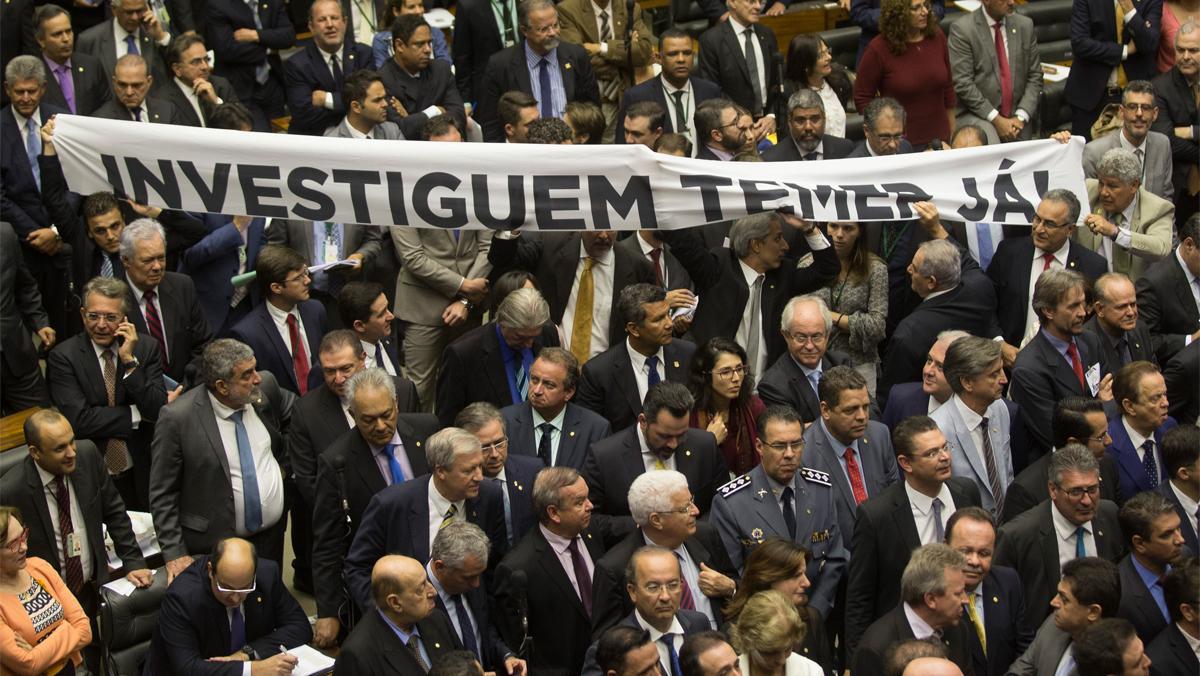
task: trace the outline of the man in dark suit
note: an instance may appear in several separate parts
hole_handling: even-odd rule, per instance
[[[1149,644],[1171,621],[1169,607],[1163,598],[1163,577],[1174,567],[1181,563],[1185,554],[1183,537],[1180,531],[1181,519],[1168,499],[1156,492],[1145,492],[1134,496],[1123,505],[1119,513],[1121,528],[1129,548],[1129,553],[1118,565],[1121,583],[1121,599],[1118,616],[1130,621],[1143,642]]]
[[[287,133],[317,136],[323,135],[327,128],[337,125],[345,114],[348,104],[341,99],[345,76],[360,69],[372,68],[372,54],[369,46],[346,38],[347,24],[342,5],[338,0],[321,0],[312,4],[309,9],[308,27],[313,36],[312,41],[284,62],[284,74],[288,106],[291,117]]]
[[[322,303],[328,317],[340,322],[338,298],[341,289],[350,279],[362,279],[381,253],[384,228],[350,223],[318,222],[295,219],[272,219],[266,230],[267,243],[287,246],[297,251],[309,266],[344,260],[356,261],[354,267],[313,273],[310,295]],[[324,0],[322,5],[327,5],[333,0]]]
[[[537,456],[547,466],[567,466],[581,471],[592,445],[609,436],[611,432],[611,424],[598,414],[570,401],[576,392],[580,377],[578,361],[569,351],[562,348],[544,348],[530,367],[530,384],[528,401],[511,405],[501,410],[504,421],[510,454]]]
[[[1063,564],[1075,558],[1098,556],[1111,561],[1119,560],[1124,551],[1116,505],[1099,497],[1099,466],[1092,451],[1080,445],[1069,445],[1053,453],[1048,468],[1048,488],[1051,498],[1000,527],[993,564],[1017,569],[1025,591],[1027,622],[1039,626],[1049,612]]]
[[[180,673],[231,676],[242,673],[244,668],[265,673],[288,673],[297,665],[299,659],[285,651],[310,642],[312,635],[305,613],[285,585],[277,562],[259,557],[251,543],[238,537],[217,541],[210,556],[201,556],[177,577],[165,595],[147,657],[146,674]]]
[[[667,112],[663,124],[663,133],[678,133],[687,137],[696,147],[697,139],[694,122],[695,111],[702,102],[722,96],[720,86],[695,74],[694,46],[691,36],[677,28],[668,28],[659,35],[659,56],[662,67],[661,76],[631,87],[624,92],[617,118],[614,142],[618,144],[624,143],[624,118],[629,107],[643,101],[655,101]]]
[[[1200,662],[1192,646],[1200,637],[1200,604],[1196,599],[1200,598],[1200,572],[1197,568],[1197,560],[1193,559],[1183,565],[1177,567],[1167,574],[1162,581],[1163,595],[1170,614],[1171,623],[1146,647],[1146,654],[1151,660],[1151,675],[1156,676],[1167,676],[1173,674],[1190,674],[1200,670]]]
[[[504,2],[499,7],[499,17],[488,0],[464,0],[457,3],[454,28],[455,39],[451,45],[457,88],[464,102],[477,106],[487,87],[485,73],[490,57],[502,49],[513,47],[521,38],[517,24],[517,2]]]
[[[1196,197],[1198,188],[1194,182],[1192,168],[1200,164],[1200,135],[1195,128],[1198,112],[1193,89],[1200,76],[1200,34],[1194,30],[1177,32],[1174,46],[1175,65],[1169,70],[1156,76],[1152,81],[1158,114],[1152,125],[1152,129],[1163,134],[1170,140],[1175,190],[1176,222],[1183,223],[1197,212]]]
[[[400,102],[400,109],[396,108],[394,103],[388,106],[388,119],[398,125],[406,138],[420,138],[422,128],[429,119],[439,114],[450,114],[461,131],[466,129],[466,120],[463,102],[455,85],[454,76],[448,63],[432,58],[432,29],[420,14],[408,14],[398,18],[392,28],[394,57],[378,71],[390,101]]]
[[[185,125],[184,119],[171,101],[161,98],[148,96],[154,79],[149,73],[145,60],[137,54],[128,54],[117,60],[111,80],[114,96],[96,109],[92,115],[97,118],[166,124]]]
[[[1107,273],[1096,280],[1093,286],[1094,314],[1084,325],[1085,331],[1092,333],[1099,339],[1100,346],[1111,369],[1115,372],[1132,361],[1155,361],[1151,336],[1145,325],[1138,321],[1137,297],[1133,282],[1126,276],[1120,273]]]
[[[653,284],[637,283],[621,289],[616,307],[623,320],[626,338],[584,364],[576,403],[599,414],[618,430],[631,426],[637,421],[648,391],[658,382],[685,383],[695,345],[687,341],[674,338],[669,303],[662,287]]]
[[[1155,75],[1163,3],[1159,0],[1151,0],[1137,4],[1127,0],[1115,4],[1102,0],[1075,0],[1072,4],[1070,34],[1074,59],[1065,87],[1065,96],[1072,109],[1072,134],[1090,139],[1092,126],[1107,103],[1120,101],[1124,81],[1147,80]]]
[[[901,104],[891,97],[878,97],[871,102],[863,112],[863,122],[864,140],[860,142],[848,156],[853,158],[883,156],[912,153],[912,145],[904,137],[906,122],[906,112]],[[902,261],[910,260],[916,244],[920,241],[896,242],[897,253]],[[884,250],[885,260],[891,260],[890,251]],[[873,246],[873,250],[879,251],[879,246]]]
[[[1011,364],[1020,348],[1035,335],[1038,328],[1037,314],[1030,307],[1036,281],[1043,271],[1053,268],[1073,270],[1080,273],[1091,283],[1107,272],[1107,264],[1103,257],[1071,240],[1080,211],[1080,204],[1074,193],[1063,189],[1054,189],[1045,193],[1037,207],[1030,238],[1005,238],[997,246],[987,273],[995,289],[999,325],[1005,342],[1004,349],[1007,364]]]
[[[687,592],[680,591],[680,607],[701,614],[713,627],[724,626],[723,606],[734,596],[738,575],[716,532],[706,522],[702,527],[698,519],[699,513],[684,475],[671,469],[644,473],[633,481],[628,494],[630,508],[637,528],[607,551],[596,563],[593,584],[593,636],[598,640],[605,630],[617,624],[634,609],[639,600],[627,592],[625,572],[635,553],[649,545],[673,552],[678,559],[681,585],[687,585]]]
[[[15,233],[10,223],[4,222],[0,224],[0,370],[0,410],[8,414],[36,406],[49,407],[49,396],[31,337],[36,332],[41,342],[49,348],[55,344],[56,334],[49,324],[36,283],[26,265]]]
[[[34,15],[35,34],[46,69],[46,102],[80,115],[90,115],[110,98],[109,84],[99,60],[90,54],[75,53],[75,39],[70,16],[63,8],[55,4],[47,4],[38,7]]]
[[[1197,536],[1197,502],[1200,497],[1200,433],[1194,425],[1182,425],[1164,435],[1161,446],[1163,461],[1168,479],[1160,484],[1157,491],[1171,502],[1181,519],[1181,532],[1188,550],[1193,553],[1200,551]]]
[[[899,582],[902,602],[870,625],[862,636],[853,655],[851,671],[858,674],[883,674],[885,652],[893,643],[912,638],[936,640],[942,643],[948,651],[948,657],[965,673],[972,673],[973,656],[970,647],[971,623],[962,621],[966,584],[965,568],[969,565],[963,554],[946,544],[934,543],[920,547],[912,552]]]
[[[212,74],[212,68],[204,38],[195,34],[185,34],[174,39],[167,50],[165,58],[169,81],[165,81],[160,89],[161,95],[175,106],[184,124],[199,127],[207,127],[211,116],[218,106],[224,103],[238,103],[240,100],[232,84],[223,77]]]
[[[463,409],[455,418],[454,425],[474,434],[479,441],[484,454],[482,469],[484,480],[493,482],[501,489],[504,506],[507,549],[511,549],[536,523],[532,509],[532,489],[537,473],[546,467],[541,458],[509,453],[511,447],[505,426],[505,421],[499,409],[487,402],[475,402]]]
[[[760,24],[761,3],[754,0],[727,0],[729,20],[717,24],[703,33],[699,39],[700,55],[700,72],[703,77],[719,85],[725,96],[752,114],[755,121],[752,133],[757,141],[776,130],[775,110],[779,72],[775,65],[779,58],[777,41],[773,29]]]
[[[600,105],[599,91],[589,55],[583,47],[569,43],[560,43],[558,39],[559,19],[553,0],[520,3],[518,10],[518,22],[523,40],[491,55],[486,67],[483,92],[475,91],[478,107],[475,116],[483,128],[484,141],[503,142],[505,133],[497,112],[498,100],[506,91],[520,91],[531,95],[537,100],[541,117],[561,117],[567,103],[575,101],[587,101]]]
[[[85,331],[59,344],[50,355],[47,364],[47,379],[52,400],[69,421],[77,434],[94,442],[103,450],[106,466],[129,509],[145,509],[151,462],[151,443],[160,409],[180,393],[175,388],[169,395],[163,384],[159,348],[153,337],[138,333],[134,324],[127,320],[126,296],[129,290],[124,282],[110,278],[96,278],[83,288],[81,314]]]
[[[779,142],[765,151],[762,156],[764,161],[770,162],[783,161],[811,161],[829,159],[840,159],[848,156],[854,150],[854,142],[826,134],[825,129],[826,122],[824,104],[819,95],[809,88],[803,88],[792,94],[788,100],[788,129],[791,143],[781,137]]]
[[[676,257],[671,252],[669,246],[657,237],[658,230],[639,230],[636,235],[627,237],[618,241],[614,248],[618,250],[624,249],[629,253],[642,256],[649,261],[654,269],[656,283],[668,291],[681,289],[692,290],[693,284],[690,277]],[[694,297],[686,294],[673,294],[675,302],[673,309],[685,301],[689,304],[694,302]]]
[[[1165,364],[1188,343],[1200,340],[1200,301],[1197,297],[1196,281],[1200,274],[1200,217],[1194,216],[1178,225],[1177,235],[1179,242],[1171,256],[1148,269],[1136,282],[1139,311],[1149,329],[1160,364]]]
[[[850,549],[855,553],[850,560],[846,602],[846,627],[847,655],[853,655],[859,640],[870,624],[893,609],[901,600],[900,580],[911,553],[919,547],[944,540],[945,526],[951,514],[958,508],[980,505],[979,491],[973,481],[952,476],[949,451],[945,445],[945,437],[928,416],[916,416],[903,421],[893,432],[897,462],[903,480],[893,484],[858,507]]]
[[[889,392],[881,420],[890,429],[894,429],[899,422],[914,415],[928,415],[949,400],[953,393],[944,376],[943,365],[946,352],[952,341],[970,334],[960,330],[949,330],[940,333],[926,354],[921,381],[894,384]]]
[[[558,346],[558,334],[550,320],[550,308],[545,300],[536,289],[517,289],[502,300],[493,321],[471,330],[449,345],[445,351],[438,374],[436,408],[439,419],[445,427],[451,425],[456,415],[471,402],[489,402],[499,408],[524,401],[529,395],[531,366],[542,348]]]
[[[849,363],[848,357],[841,352],[828,352],[828,328],[831,324],[828,308],[821,298],[806,295],[790,299],[784,307],[781,319],[781,332],[787,345],[787,353],[780,356],[758,381],[758,395],[766,405],[785,405],[794,409],[807,424],[822,417],[818,386],[825,371]]]
[[[181,257],[180,272],[191,276],[195,284],[207,319],[215,335],[228,335],[233,325],[246,316],[252,305],[262,303],[258,285],[251,283],[235,287],[231,278],[254,270],[260,250],[266,246],[265,218],[236,215],[205,214],[202,218],[209,233],[199,242],[184,252]]]
[[[990,513],[980,508],[967,507],[956,511],[947,524],[946,543],[964,555],[967,599],[964,621],[969,630],[971,656],[977,676],[1004,676],[1012,664],[1031,645],[1035,634],[1031,625],[1027,624],[1022,588],[1016,570],[992,565],[996,533],[995,523]]]
[[[248,4],[239,0],[206,0],[206,31],[215,60],[214,73],[228,79],[241,102],[248,107],[254,120],[254,130],[265,132],[271,130],[271,119],[284,113],[286,100],[283,81],[283,68],[278,52],[292,47],[296,41],[296,34],[283,3],[276,0]]]
[[[1163,374],[1166,381],[1170,415],[1182,425],[1190,426],[1195,424],[1200,417],[1200,388],[1197,388],[1194,374],[1200,372],[1200,342],[1194,342],[1178,352],[1163,368]]]
[[[565,344],[582,363],[609,348],[623,342],[625,325],[616,300],[620,289],[639,282],[654,283],[653,267],[643,257],[630,254],[627,250],[614,248],[615,236],[611,231],[600,230],[577,233],[540,233],[536,235],[500,234],[492,240],[487,256],[495,276],[517,268],[534,274],[550,307],[551,319],[563,329]],[[579,298],[581,285],[593,287],[593,299],[590,312],[581,313]],[[574,331],[577,325],[585,330]]]
[[[596,563],[605,551],[600,539],[589,530],[592,510],[587,484],[577,471],[568,467],[550,467],[539,473],[534,486],[534,512],[539,524],[499,562],[491,588],[497,611],[494,617],[506,646],[520,645],[528,638],[534,647],[529,662],[530,672],[550,676],[573,676],[580,673],[592,632],[592,583]]]
[[[431,473],[412,479],[405,470],[405,480],[398,485],[394,483],[371,498],[359,521],[358,529],[345,560],[344,572],[350,597],[364,613],[370,611],[370,566],[383,554],[396,551],[410,552],[418,560],[428,560],[430,546],[440,527],[456,521],[468,521],[482,527],[499,556],[507,550],[502,493],[494,483],[482,481],[483,454],[478,439],[464,430],[450,427],[432,435],[425,443],[426,466]]]
[[[1150,362],[1131,362],[1119,371],[1113,379],[1113,401],[1119,409],[1109,424],[1108,431],[1112,441],[1108,449],[1118,468],[1122,495],[1131,497],[1139,492],[1154,490],[1167,479],[1162,454],[1162,438],[1164,433],[1175,427],[1177,423],[1169,416],[1165,381],[1157,366]]]
[[[1009,397],[1017,403],[1033,448],[1043,449],[1051,447],[1050,420],[1055,402],[1067,396],[1098,396],[1111,380],[1108,366],[1095,335],[1084,333],[1086,280],[1079,272],[1052,268],[1041,274],[1035,286],[1033,297],[1033,309],[1039,320],[1039,329],[1036,335],[1016,356],[1010,380]]]
[[[336,437],[328,447],[321,447],[316,462],[316,475],[310,499],[305,500],[312,518],[312,578],[323,582],[315,586],[318,609],[314,640],[322,647],[336,644],[341,625],[350,626],[356,614],[349,604],[342,577],[346,554],[362,522],[368,504],[375,495],[389,486],[403,483],[428,473],[424,443],[439,427],[431,414],[399,415],[395,383],[381,368],[359,370],[343,386],[353,427]],[[345,349],[335,349],[330,354],[335,357]]]
[[[4,68],[15,57],[22,55],[36,54],[38,49],[32,17],[34,9],[33,3],[22,0],[15,0],[1,5],[2,13],[0,17],[0,68]],[[3,100],[7,103],[6,95]]]
[[[347,283],[338,294],[337,305],[343,327],[354,332],[360,341],[368,366],[383,368],[396,377],[400,374],[400,364],[393,327],[394,316],[390,309],[390,304],[383,286],[376,281],[353,281]],[[414,384],[412,406],[402,408],[407,412],[415,412],[421,408]]]
[[[354,630],[339,653],[334,672],[336,676],[395,673],[400,674],[427,673],[430,667],[440,656],[463,647],[448,616],[435,605],[436,592],[419,560],[402,555],[385,555],[372,564],[369,583],[374,605]]]
[[[309,388],[320,383],[320,376],[313,367],[320,342],[326,328],[326,314],[320,303],[309,298],[311,279],[303,257],[293,249],[277,245],[268,245],[261,250],[255,264],[256,282],[265,300],[230,329],[230,336],[247,344],[254,350],[260,369],[271,372],[284,387],[299,395],[305,394]]]
[[[684,385],[669,382],[658,384],[649,390],[636,423],[595,444],[586,460],[583,472],[597,515],[597,523],[608,544],[614,543],[635,528],[626,496],[634,480],[643,473],[657,469],[675,469],[686,476],[701,514],[708,515],[717,487],[727,481],[728,470],[712,435],[706,431],[688,428],[688,418],[695,402]]]
[[[111,3],[112,18],[90,27],[80,33],[76,41],[76,52],[90,55],[98,59],[106,76],[111,77],[114,73],[117,59],[130,53],[139,54],[146,60],[151,75],[163,82],[167,81],[162,54],[172,37],[160,22],[156,12],[152,11],[147,0],[117,0]]]
[[[525,664],[500,638],[489,613],[490,600],[486,590],[480,583],[482,575],[488,568],[490,542],[485,534],[478,526],[468,523],[453,523],[440,530],[431,545],[430,559],[424,568],[436,593],[434,600],[438,608],[450,618],[455,634],[465,649],[473,653],[482,665],[499,673],[512,673],[519,668],[524,670]]]
[[[711,98],[697,105],[693,118],[696,131],[696,141],[694,148],[695,158],[713,161],[731,161],[734,156],[746,148],[751,141],[752,124],[750,116],[734,102],[725,98]],[[727,229],[728,224],[721,224]]]

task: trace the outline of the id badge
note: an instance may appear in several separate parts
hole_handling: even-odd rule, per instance
[[[1099,363],[1095,363],[1085,372],[1085,379],[1092,396],[1096,396],[1098,393],[1101,379],[1100,374],[1100,367]]]
[[[80,556],[81,552],[81,547],[78,534],[73,532],[67,535],[65,549],[66,549],[67,557],[71,558]]]
[[[239,269],[243,269],[247,261],[247,246],[243,245],[238,247],[238,253]]]
[[[339,261],[339,253],[338,248],[335,242],[327,238],[324,245],[324,263],[333,263]]]

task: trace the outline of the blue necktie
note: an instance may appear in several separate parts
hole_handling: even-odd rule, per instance
[[[1151,488],[1157,488],[1160,482],[1160,474],[1157,465],[1154,452],[1154,443],[1153,439],[1147,439],[1142,446],[1143,452],[1143,466],[1147,476]]]
[[[140,55],[140,51],[138,46],[136,37],[132,34],[127,34],[125,38],[125,42],[127,46],[127,54]]]
[[[385,446],[384,451],[388,460],[392,481],[392,485],[403,483],[406,479],[404,472],[397,459],[395,453],[395,444],[390,443]]]
[[[519,401],[513,403],[519,403],[525,401],[528,397],[528,372],[521,352],[514,353],[514,358],[517,362],[516,375],[516,388],[519,395]]]
[[[382,346],[382,341],[376,342],[375,355],[375,366],[378,368],[383,368],[386,370]]]
[[[101,252],[101,261],[100,274],[101,276],[110,278],[114,276],[114,266],[111,258],[106,252]]]
[[[539,72],[538,74],[540,105],[540,114],[542,118],[549,118],[554,117],[554,112],[551,91],[551,86],[549,70],[549,61],[545,58],[541,58],[537,64]]]
[[[547,467],[553,466],[552,459],[552,435],[554,428],[552,424],[547,422],[538,426],[542,434],[539,442],[537,454],[543,461]]]
[[[978,244],[979,263],[982,269],[987,269],[996,249],[991,236],[991,225],[988,223],[976,223],[977,238]]]
[[[237,410],[228,418],[235,423],[235,429],[242,483],[244,510],[244,522],[247,532],[252,534],[258,532],[262,526],[262,507],[259,492],[255,462],[251,448],[247,430],[243,421],[244,410]]]
[[[659,361],[658,356],[651,356],[646,359],[646,364],[648,368],[647,380],[648,390],[661,382],[661,380],[657,369]]]
[[[675,648],[673,640],[673,634],[665,634],[659,639],[667,648],[670,661],[670,676],[681,676],[681,667],[678,654]]]
[[[1076,541],[1076,558],[1082,558],[1087,557],[1085,545],[1085,534],[1086,532],[1083,526],[1079,526],[1075,531]]]
[[[821,371],[815,370],[809,373],[808,378],[814,392],[819,400],[819,384],[821,376]]]
[[[255,79],[258,84],[265,84],[269,76],[269,66],[265,59],[262,63],[255,67]],[[244,0],[252,13],[255,29],[261,34],[263,27],[259,14],[256,0]]]
[[[463,595],[459,594],[452,597],[456,610],[457,617],[460,627],[462,640],[464,647],[477,655],[480,655],[474,630],[472,626],[467,612]]]
[[[230,653],[236,652],[242,649],[246,645],[245,624],[241,606],[231,609],[230,632]]]
[[[29,118],[26,123],[27,131],[27,138],[26,142],[28,161],[37,187],[40,193],[41,185],[40,167],[38,163],[38,157],[41,153],[42,147],[39,128],[33,118]]]

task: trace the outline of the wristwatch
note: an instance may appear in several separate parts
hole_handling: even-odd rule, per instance
[[[122,367],[126,370],[132,370],[140,366],[140,360],[136,356],[132,356],[129,360],[122,362]]]
[[[254,661],[258,659],[255,651],[251,645],[247,644],[241,648],[240,651],[246,654],[250,661]]]

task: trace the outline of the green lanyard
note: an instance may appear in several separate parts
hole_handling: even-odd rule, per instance
[[[887,261],[891,261],[891,255],[897,245],[911,224],[911,221],[905,223],[903,227],[899,228],[891,228],[885,225],[883,235],[883,258]]]
[[[507,48],[516,44],[515,31],[513,20],[513,10],[511,0],[492,0],[491,5],[497,25],[502,28],[501,35],[503,46]]]

